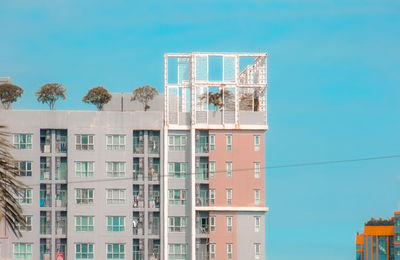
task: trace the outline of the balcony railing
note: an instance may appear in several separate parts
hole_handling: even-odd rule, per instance
[[[209,206],[209,200],[207,195],[207,197],[203,196],[196,196],[196,206]]]
[[[209,173],[208,169],[201,169],[201,168],[197,171],[196,172],[196,179],[199,180],[208,180],[209,178]]]
[[[60,219],[56,224],[56,235],[66,235],[67,228],[67,224],[66,224],[67,222],[66,218],[63,218],[63,220]]]
[[[133,180],[136,181],[143,181],[144,179],[144,173],[143,169],[138,169],[140,170],[134,170],[133,173]]]
[[[196,153],[208,153],[209,151],[209,144],[207,143],[202,143],[200,144],[196,144]]]
[[[144,201],[143,196],[139,195],[135,195],[134,193],[133,198],[133,208],[144,208]]]
[[[197,225],[196,229],[196,233],[199,234],[209,234],[209,226],[207,225]]]
[[[133,227],[133,235],[143,235],[144,233],[144,224],[141,222],[136,221],[138,220],[134,220]]]
[[[159,224],[156,224],[152,223],[154,224],[149,223],[149,235],[159,235],[160,233],[160,228]]]
[[[66,180],[67,178],[67,166],[66,159],[58,157],[56,159],[55,177],[56,180]]]
[[[135,246],[134,244],[133,249],[133,260],[144,260],[144,250],[139,250],[139,246]]]
[[[151,137],[150,135],[148,145],[148,149],[150,154],[158,154],[159,152],[160,141],[158,136],[153,136]]]
[[[40,223],[40,234],[44,235],[51,234],[51,223],[47,222],[43,223],[43,220],[42,222],[41,220],[42,223]]]

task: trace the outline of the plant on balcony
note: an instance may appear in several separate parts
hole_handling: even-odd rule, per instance
[[[21,193],[23,187],[24,187],[23,183],[16,179],[19,175],[19,171],[16,163],[13,157],[10,152],[13,147],[7,139],[9,134],[4,131],[5,126],[0,126],[0,222],[4,219],[7,224],[12,231],[17,237],[21,237],[21,233],[18,227],[19,224],[22,227],[26,227],[26,222],[24,217],[22,213],[22,209],[20,205],[16,195]]]
[[[200,101],[204,103],[204,102],[208,101],[209,106],[210,105],[214,105],[216,111],[221,109],[231,103],[233,103],[233,96],[232,92],[226,89],[221,88],[219,91],[215,92],[211,92],[211,91],[207,93],[203,93],[200,97]],[[225,99],[225,105],[223,102]]]
[[[82,101],[85,103],[90,103],[95,105],[99,111],[103,110],[103,106],[109,102],[112,98],[112,96],[105,88],[101,86],[97,86],[89,90],[87,94],[83,97]]]
[[[0,85],[0,100],[2,104],[5,109],[9,109],[11,104],[17,101],[18,98],[21,97],[24,91],[21,87],[15,85],[10,83],[5,83]]]
[[[37,100],[42,103],[46,103],[50,106],[50,110],[54,110],[54,106],[56,101],[61,98],[65,100],[66,98],[65,94],[66,90],[66,89],[62,87],[62,84],[56,83],[48,83],[40,87],[40,89],[36,92]]]
[[[153,87],[152,87],[149,85],[145,85],[134,90],[132,94],[131,101],[137,101],[143,104],[144,111],[147,111],[150,107],[149,103],[157,94],[158,96],[158,91]]]

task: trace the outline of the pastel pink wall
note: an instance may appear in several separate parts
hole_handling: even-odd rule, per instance
[[[233,259],[237,259],[237,254],[236,249],[237,245],[236,240],[237,234],[236,223],[237,219],[234,212],[210,212],[210,216],[216,216],[216,229],[214,232],[210,232],[210,243],[216,243],[216,259],[227,259],[227,243],[233,243]],[[227,232],[227,216],[233,216],[232,225],[232,232]]]

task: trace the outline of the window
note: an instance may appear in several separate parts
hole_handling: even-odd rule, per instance
[[[254,135],[254,151],[259,151],[260,149],[260,136],[258,135]]]
[[[32,176],[32,162],[30,161],[19,161],[18,163],[18,167],[20,176],[29,177],[27,176]]]
[[[169,190],[168,193],[169,204],[172,205],[185,205],[186,201],[186,190],[172,189],[174,190]]]
[[[124,177],[125,175],[125,162],[106,162],[106,173],[107,177]]]
[[[254,176],[256,179],[260,178],[260,162],[254,162]]]
[[[255,222],[255,232],[259,232],[260,230],[261,223],[260,218],[261,217],[257,216],[254,218]]]
[[[169,177],[174,178],[185,178],[187,173],[187,164],[185,163],[169,163]]]
[[[212,179],[215,175],[215,162],[209,162],[209,174],[211,178],[212,176]]]
[[[215,204],[215,189],[210,189],[210,204],[213,205]]]
[[[227,177],[232,177],[232,162],[226,162],[226,167]]]
[[[94,244],[90,243],[78,243],[76,244],[75,245],[75,258],[78,259],[94,259]]]
[[[79,162],[75,162],[75,175],[79,177],[92,177],[94,174],[94,162],[81,161]]]
[[[107,204],[124,204],[125,202],[125,189],[106,189],[107,197]]]
[[[209,138],[210,150],[215,150],[215,135],[210,135]]]
[[[216,245],[215,243],[211,243],[210,246],[210,259],[216,259]]]
[[[261,190],[258,189],[254,190],[255,202],[254,201],[255,205],[259,205],[260,203],[260,191]]]
[[[227,232],[232,232],[232,223],[233,219],[232,216],[228,216],[226,217],[227,223]]]
[[[255,255],[255,259],[260,259],[260,252],[261,244],[257,243],[254,244]]]
[[[168,228],[169,232],[184,232],[186,231],[187,221],[187,217],[169,217],[169,223]]]
[[[13,258],[16,259],[28,259],[32,258],[32,244],[30,243],[13,243]]]
[[[226,148],[228,151],[232,150],[232,135],[226,135]]]
[[[125,231],[125,217],[123,216],[108,216],[107,219],[107,231],[117,232],[124,231]]]
[[[75,136],[76,150],[94,150],[94,135],[77,135]]]
[[[394,248],[395,250],[395,251],[394,255],[396,256],[400,256],[400,248],[396,247],[398,248]]]
[[[94,189],[80,188],[79,189],[75,189],[76,200],[76,204],[92,204],[94,201]]]
[[[22,189],[20,192],[19,197],[18,195],[18,200],[20,204],[32,204],[32,189]]]
[[[227,257],[228,259],[232,259],[233,257],[233,247],[232,243],[227,243]]]
[[[185,151],[186,149],[187,140],[187,136],[183,135],[170,135],[169,138],[169,144],[168,142],[169,147],[169,151]]]
[[[125,259],[125,244],[119,243],[112,243],[108,244],[107,245],[107,259]]]
[[[120,151],[125,150],[125,135],[106,135],[106,146],[107,150],[115,150]]]
[[[217,217],[213,216],[210,216],[210,232],[215,232],[216,228],[216,220],[215,218]]]
[[[32,134],[14,134],[13,143],[13,144],[16,148],[17,149],[24,150],[28,150],[32,149]]]
[[[179,260],[183,259],[187,259],[187,244],[169,244],[169,249],[168,256],[170,260],[175,259]]]
[[[16,223],[17,229],[20,231],[28,231],[26,232],[32,231],[32,216],[30,215],[25,215],[24,217],[26,222],[26,226],[24,229],[24,227],[19,224],[21,223]]]
[[[232,204],[232,189],[226,189],[226,194],[227,204],[230,205]]]
[[[94,217],[92,216],[75,216],[75,223],[76,231],[79,232],[89,232],[94,231]]]

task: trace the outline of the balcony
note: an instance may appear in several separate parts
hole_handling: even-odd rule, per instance
[[[200,239],[196,239],[196,259],[210,259],[209,256],[209,243],[208,239],[202,238]]]
[[[40,260],[50,260],[51,258],[51,239],[47,238],[41,238],[40,241]]]
[[[209,158],[201,157],[197,157],[196,160],[196,180],[199,181],[208,181],[209,179],[208,159]]]
[[[158,131],[149,131],[148,138],[148,153],[151,154],[157,154],[159,153],[160,141],[160,132]]]
[[[197,184],[196,187],[196,206],[209,206],[209,192],[208,185],[202,184]]]
[[[55,144],[55,149],[57,153],[66,153],[67,151],[67,130],[56,130],[55,137],[56,141]]]
[[[160,260],[160,240],[156,239],[152,240],[153,239],[149,239],[148,242],[148,259],[151,260]]]
[[[196,153],[199,153],[206,154],[209,152],[208,131],[198,130],[197,129],[195,139],[196,137]]]
[[[149,227],[148,234],[151,235],[159,235],[160,233],[160,216],[159,212],[150,212],[149,215]]]
[[[133,158],[133,180],[136,181],[144,181],[144,165],[143,158]]]
[[[65,211],[59,211],[57,212],[56,213],[56,235],[66,235],[67,229],[67,212]]]
[[[51,207],[52,196],[51,195],[51,185],[49,184],[40,184],[40,207]]]
[[[56,254],[59,253],[64,255],[64,260],[68,259],[66,258],[67,240],[66,238],[57,238],[55,239],[56,249]]]
[[[133,235],[144,235],[144,213],[142,212],[134,212],[133,215],[133,221],[132,225],[133,229]]]
[[[40,214],[40,234],[43,235],[51,235],[51,212],[49,211],[41,211]]]
[[[67,180],[67,158],[65,157],[56,157],[56,162],[55,175],[55,179],[58,180]]]
[[[144,152],[144,131],[133,131],[133,153],[136,154],[143,154]]]
[[[144,260],[144,243],[143,239],[133,239],[133,260]]]
[[[56,187],[56,207],[67,207],[67,184],[57,184]]]
[[[51,157],[40,157],[40,180],[51,180]]]
[[[160,185],[149,185],[149,202],[148,207],[151,208],[159,208],[160,206]]]
[[[133,185],[133,208],[144,208],[144,185]]]
[[[41,129],[40,132],[40,144],[41,152],[44,153],[51,153],[52,136],[51,131],[50,129]]]
[[[158,158],[149,158],[149,169],[148,180],[151,181],[160,181],[160,159]]]

